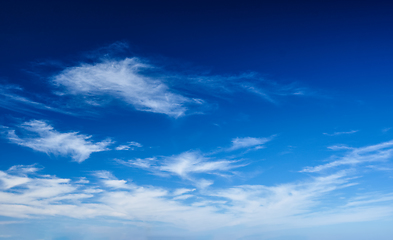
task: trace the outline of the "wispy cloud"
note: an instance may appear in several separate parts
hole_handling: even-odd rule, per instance
[[[219,153],[234,151],[240,149],[253,150],[264,148],[264,144],[272,139],[274,136],[267,138],[258,138],[252,137],[234,138],[230,147],[226,148],[220,148],[217,150],[206,154],[196,151],[191,150],[177,155],[145,158],[138,158],[126,161],[116,159],[117,162],[127,166],[144,169],[154,174],[162,176],[176,176],[190,181],[194,183],[194,185],[200,188],[205,188],[215,183],[211,180],[198,177],[197,174],[214,175],[225,177],[229,177],[237,174],[234,169],[246,166],[249,163],[241,163],[243,160],[230,159],[211,157]]]
[[[176,189],[173,194],[176,196],[183,195],[183,194],[192,192],[196,190],[196,189],[180,188],[181,189]]]
[[[393,167],[389,166],[372,165],[371,165],[367,165],[369,166],[365,166],[368,168],[380,171],[393,171]]]
[[[33,100],[28,97],[24,96],[25,92],[22,88],[14,85],[8,85],[0,84],[0,107],[14,111],[19,112],[26,112],[37,113],[38,110],[43,110],[63,113],[66,114],[73,115],[73,113],[63,110],[62,109],[39,102]]]
[[[308,167],[304,168],[301,172],[318,172],[329,169],[341,166],[355,166],[363,163],[376,162],[383,162],[389,160],[393,157],[393,141],[390,141],[378,144],[360,148],[351,148],[344,146],[334,146],[329,149],[336,150],[345,150],[349,151],[347,154],[339,158],[335,157],[336,160],[331,161],[325,164],[312,167]]]
[[[143,221],[162,222],[174,224],[180,227],[193,228],[206,228],[203,218],[207,216],[211,217],[210,221],[214,221],[222,224],[225,220],[223,214],[214,214],[214,209],[207,207],[202,208],[189,206],[182,204],[183,199],[174,200],[179,196],[174,196],[167,190],[160,188],[145,186],[138,186],[116,178],[111,173],[104,171],[94,173],[100,180],[97,186],[89,186],[82,183],[75,184],[71,179],[65,179],[47,175],[43,176],[36,174],[33,176],[24,175],[25,182],[15,182],[12,188],[5,188],[0,185],[0,215],[4,216],[20,218],[30,218],[36,216],[66,216],[76,218],[93,218],[99,216],[107,216],[123,219]],[[11,173],[0,171],[0,182],[13,177]]]
[[[168,70],[168,63],[152,62],[137,56],[127,57],[113,57],[113,51],[126,52],[128,45],[123,42],[118,42],[94,53],[92,58],[95,63],[80,63],[79,65],[65,68],[51,78],[51,82],[61,90],[56,93],[61,96],[65,95],[80,96],[78,100],[94,106],[101,106],[106,104],[110,98],[121,100],[131,105],[137,110],[164,114],[174,117],[179,117],[191,112],[200,112],[200,106],[207,106],[206,101],[192,96],[223,96],[236,92],[251,93],[259,96],[272,103],[279,103],[279,97],[298,96],[311,96],[315,95],[311,90],[296,83],[282,84],[275,81],[265,79],[255,72],[227,75],[215,75],[200,71],[194,72],[177,65],[173,66],[176,71]]]
[[[95,176],[101,179],[101,182],[107,187],[113,188],[116,189],[130,189],[135,188],[134,185],[129,184],[126,180],[118,180],[115,176],[114,178],[113,174],[108,171],[96,171],[92,174]]]
[[[350,200],[346,205],[347,206],[351,206],[368,205],[376,203],[386,202],[393,201],[393,194],[389,193],[390,194],[371,193],[373,194],[364,195],[359,197],[355,197]]]
[[[93,174],[99,181],[95,184],[83,183],[48,175],[41,175],[36,172],[28,171],[18,172],[14,171],[0,171],[0,215],[4,216],[24,219],[40,216],[64,216],[89,219],[103,216],[134,221],[169,223],[174,226],[199,231],[236,226],[249,227],[258,226],[262,227],[276,225],[282,228],[301,227],[339,223],[365,221],[383,218],[393,213],[393,199],[391,194],[378,195],[372,194],[366,194],[337,202],[331,206],[329,195],[341,189],[350,187],[356,184],[353,180],[345,171],[337,172],[333,174],[309,179],[304,181],[271,186],[259,185],[243,185],[226,188],[220,188],[202,191],[180,188],[169,191],[164,188],[148,186],[140,186],[129,181],[118,179],[108,171],[98,171]]]
[[[268,142],[271,141],[272,137],[268,138],[262,138],[248,137],[245,137],[241,138],[236,138],[232,139],[232,146],[227,149],[228,151],[232,151],[244,148],[253,148],[258,149],[263,148],[263,145]]]
[[[203,100],[189,98],[173,91],[160,78],[154,77],[150,77],[147,71],[154,68],[154,67],[135,57],[131,58],[126,58],[122,60],[106,60],[92,64],[83,63],[78,66],[67,68],[52,78],[52,82],[63,90],[57,94],[62,95],[78,95],[82,96],[86,103],[93,105],[102,105],[105,101],[99,101],[106,97],[110,97],[119,99],[131,105],[138,110],[165,114],[174,117],[178,117],[182,116],[186,113],[188,104],[200,104]]]
[[[114,149],[119,150],[134,150],[136,146],[138,148],[144,147],[141,145],[143,144],[141,144],[137,142],[132,141],[125,145],[120,145]]]
[[[34,149],[34,150],[51,154],[67,156],[71,156],[75,162],[82,162],[88,158],[92,152],[99,152],[109,150],[107,146],[113,142],[109,139],[95,143],[90,140],[91,136],[84,135],[77,132],[70,132],[62,133],[57,131],[50,125],[44,121],[40,120],[32,120],[18,125],[18,130],[24,134],[19,137],[14,129],[8,128],[7,127],[5,136],[9,141],[16,144]]]
[[[118,42],[107,47],[102,48],[88,55],[87,59],[71,64],[55,64],[56,73],[49,77],[51,92],[44,93],[46,101],[37,101],[25,96],[29,93],[18,87],[9,85],[0,86],[0,106],[8,109],[21,111],[46,110],[55,111],[67,114],[82,115],[93,111],[91,107],[104,107],[114,100],[118,100],[131,106],[136,110],[163,114],[176,118],[190,114],[203,112],[209,108],[211,97],[227,98],[229,94],[238,92],[255,94],[272,103],[276,103],[280,101],[279,97],[298,96],[313,96],[312,91],[295,83],[283,84],[270,80],[265,79],[255,72],[229,75],[215,75],[199,71],[193,73],[181,66],[175,64],[173,70],[169,70],[168,63],[155,62],[136,56],[125,57],[128,47],[126,43]],[[81,108],[90,110],[83,113],[76,111]],[[115,56],[114,52],[123,52],[122,56]],[[206,100],[199,97],[203,96]]]
[[[311,212],[310,209],[314,208],[319,205],[323,195],[341,188],[349,187],[345,172],[339,172],[328,176],[318,177],[308,181],[296,183],[283,184],[275,186],[251,185],[244,185],[222,190],[212,194],[230,201],[226,203],[232,211],[241,213],[246,217],[236,220],[237,224],[255,225],[264,224],[279,224],[285,222],[290,222],[294,220],[295,216],[299,216],[304,221]]]
[[[328,133],[323,133],[324,135],[331,136],[335,136],[348,134],[352,134],[357,132],[360,130],[350,130],[352,131],[342,132],[335,132],[330,134]]]
[[[194,74],[186,75],[189,81],[186,83],[201,86],[204,92],[210,89],[215,90],[211,94],[217,95],[224,94],[230,94],[236,92],[243,92],[255,94],[261,97],[267,101],[275,104],[279,102],[279,97],[302,96],[315,96],[315,92],[296,83],[286,84],[281,84],[278,82],[266,79],[256,72],[248,72],[250,73],[245,73],[229,75],[222,75]],[[178,78],[183,78],[186,76],[178,75]]]
[[[193,174],[210,174],[221,175],[230,170],[244,166],[244,164],[238,164],[238,161],[233,160],[217,159],[205,157],[204,155],[196,151],[189,151],[180,154],[168,157],[137,159],[125,161],[117,160],[121,163],[128,166],[140,168],[150,171],[155,174],[162,175],[172,175],[195,182],[200,187],[205,187],[212,184],[214,182],[204,179],[199,179],[194,177]]]

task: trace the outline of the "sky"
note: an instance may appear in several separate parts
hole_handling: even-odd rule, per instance
[[[332,239],[387,240],[393,237],[393,116],[392,111],[393,61],[393,4],[386,1],[108,1],[15,1],[3,2],[0,14],[0,239],[71,240],[77,239],[198,240],[316,240]]]

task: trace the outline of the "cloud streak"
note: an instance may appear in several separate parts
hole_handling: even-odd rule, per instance
[[[15,129],[6,128],[6,132],[5,137],[12,143],[18,144],[18,145],[31,148],[31,149],[49,154],[52,154],[66,156],[71,156],[73,160],[80,163],[87,159],[92,153],[110,150],[106,147],[112,143],[110,139],[95,143],[90,140],[91,136],[84,135],[77,132],[70,132],[62,133],[57,131],[50,125],[44,121],[40,120],[32,120],[18,125],[18,130],[24,133],[24,135],[18,136]]]
[[[14,85],[0,85],[0,107],[13,111],[20,112],[24,112],[37,113],[37,110],[41,110],[57,112],[65,114],[74,115],[73,113],[51,106],[45,104],[40,102],[35,101],[23,95],[26,92],[21,88]]]
[[[248,137],[245,137],[241,138],[236,138],[232,139],[232,146],[226,150],[231,151],[232,151],[245,148],[252,148],[258,149],[263,148],[263,144],[267,143],[267,142],[271,141],[272,138],[260,138]]]
[[[377,162],[383,162],[392,159],[393,155],[393,141],[390,141],[382,143],[365,147],[357,148],[351,148],[343,146],[334,146],[329,149],[336,150],[345,150],[350,151],[342,157],[328,163],[320,165],[313,167],[307,167],[300,171],[303,172],[319,172],[333,168],[341,166],[354,166],[359,165],[364,163]]]
[[[325,135],[330,136],[334,136],[343,135],[352,134],[357,132],[360,130],[350,130],[352,131],[342,132],[335,132],[331,134],[327,133],[322,133]]]

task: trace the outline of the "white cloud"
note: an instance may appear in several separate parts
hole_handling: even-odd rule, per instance
[[[327,147],[329,149],[334,150],[332,151],[343,150],[353,150],[354,148],[346,146],[347,145],[342,145],[343,144],[339,145],[335,145]]]
[[[124,161],[118,160],[119,163],[129,166],[134,167],[145,169],[147,169],[156,170],[155,161],[156,163],[157,159],[153,157],[154,158],[142,158],[144,159],[139,158],[132,160]]]
[[[197,189],[178,188],[180,189],[176,189],[173,194],[177,196],[180,195],[184,195],[182,194],[187,193],[195,191]]]
[[[166,159],[164,164],[159,167],[159,170],[171,173],[186,178],[189,174],[194,173],[211,173],[219,171],[226,171],[240,166],[233,165],[234,161],[223,160],[213,161],[209,160],[211,159],[206,158],[197,152],[186,152],[179,155],[173,156]]]
[[[303,227],[348,222],[366,221],[383,218],[393,213],[393,199],[391,194],[383,195],[367,194],[362,198],[357,197],[336,202],[332,205],[331,199],[333,192],[356,184],[350,176],[344,171],[303,181],[272,186],[258,185],[245,185],[199,191],[191,189],[175,189],[171,191],[159,187],[141,186],[117,178],[107,171],[100,171],[93,173],[99,180],[96,184],[78,183],[72,180],[34,173],[0,171],[0,184],[15,179],[11,188],[0,185],[0,215],[17,218],[27,218],[49,216],[64,216],[76,218],[92,219],[101,216],[134,221],[140,221],[152,224],[159,223],[165,223],[176,227],[199,231],[237,226],[246,227],[260,226],[262,233],[267,226],[278,226],[282,228]],[[24,177],[27,181],[20,182],[16,177]]]
[[[36,167],[35,168],[35,164],[31,165],[15,165],[8,169],[8,172],[13,172],[21,174],[27,174],[36,172],[41,169]]]
[[[114,178],[113,174],[108,171],[97,171],[92,174],[101,179],[101,182],[107,187],[113,188],[116,189],[130,189],[134,188],[134,186],[130,184],[128,184],[126,180],[118,180],[115,176]]]
[[[89,158],[90,154],[94,152],[108,151],[107,146],[112,143],[110,140],[105,140],[100,142],[94,143],[90,140],[91,136],[84,135],[77,132],[73,132],[61,133],[57,131],[51,126],[45,122],[40,120],[32,120],[19,125],[19,130],[25,133],[24,136],[17,136],[15,129],[7,129],[6,137],[8,138],[10,142],[23,146],[31,148],[37,151],[59,155],[70,156],[77,162],[82,162],[88,158]]]
[[[26,177],[22,177],[13,175],[8,175],[2,172],[0,172],[0,177],[2,177],[2,188],[5,189],[9,189],[15,186],[23,184],[28,182],[30,180]]]
[[[249,137],[245,137],[243,138],[236,138],[232,139],[232,146],[227,150],[232,151],[237,150],[243,148],[249,148],[254,147],[257,149],[262,148],[265,143],[271,140],[271,138],[259,138]]]
[[[119,151],[124,150],[129,150],[130,148],[130,146],[126,145],[119,145],[119,146],[115,148],[115,149]]]
[[[212,158],[208,158],[196,151],[190,151],[168,157],[162,157],[162,159],[152,158],[138,159],[126,161],[118,161],[121,163],[128,166],[141,168],[152,172],[159,175],[174,175],[192,181],[199,187],[204,188],[214,183],[210,180],[202,179],[197,179],[192,175],[199,174],[212,174],[221,175],[222,172],[226,172],[230,170],[244,166],[240,164],[235,164],[239,161],[229,160],[216,160]]]
[[[235,222],[236,224],[257,225],[263,225],[288,223],[294,221],[299,215],[299,219],[305,218],[313,211],[309,211],[318,206],[324,195],[328,193],[341,188],[348,187],[348,180],[345,172],[340,172],[331,175],[320,177],[304,182],[281,184],[276,186],[250,185],[246,185],[234,187],[217,191],[211,194],[229,201],[223,207],[228,209],[232,212],[239,214],[239,218]]]
[[[301,172],[318,172],[340,166],[355,166],[363,163],[374,162],[381,162],[389,160],[393,157],[393,141],[389,141],[383,143],[369,146],[360,148],[351,148],[344,146],[333,146],[328,148],[335,150],[340,150],[345,149],[349,151],[347,154],[342,157],[330,162],[326,164],[320,165],[313,167],[308,167],[304,168]]]
[[[193,194],[182,194],[184,195],[180,195],[173,198],[175,200],[185,200],[196,196],[192,195]]]
[[[83,95],[87,103],[94,105],[101,105],[98,97],[110,96],[124,101],[129,104],[133,105],[136,110],[165,114],[174,117],[179,117],[184,115],[187,110],[186,105],[192,103],[200,104],[201,100],[197,99],[195,100],[181,95],[174,92],[162,81],[158,78],[151,77],[145,72],[154,67],[142,62],[139,58],[126,58],[123,60],[107,60],[99,63],[91,64],[84,63],[78,66],[67,68],[57,75],[52,78],[53,83],[63,87],[63,92],[58,94]]]
[[[367,205],[376,203],[393,201],[393,194],[388,194],[382,195],[377,193],[373,193],[373,194],[361,196],[362,197],[356,197],[350,200],[346,205],[346,206],[350,206]]]
[[[120,145],[114,149],[119,150],[134,150],[136,146],[138,148],[144,147],[142,146],[143,145],[137,142],[131,141],[133,142],[130,142],[126,145]]]
[[[132,167],[141,168],[151,172],[154,174],[162,176],[176,176],[190,181],[198,188],[203,189],[215,183],[211,179],[207,179],[198,177],[198,174],[206,174],[224,177],[229,177],[234,174],[233,170],[248,165],[244,163],[240,165],[239,160],[218,159],[213,157],[207,157],[224,151],[232,151],[240,149],[249,149],[247,150],[264,148],[264,144],[272,139],[274,136],[267,138],[256,138],[252,137],[236,138],[232,139],[232,145],[228,148],[222,148],[207,155],[197,151],[190,151],[184,152],[178,155],[160,157],[142,158],[138,158],[126,161],[120,160],[116,160],[121,164]]]
[[[111,174],[105,171],[94,173],[100,180],[99,182],[101,191],[97,191],[96,187],[86,185],[82,183],[76,184],[69,179],[57,178],[53,176],[43,176],[37,175],[33,177],[25,176],[28,181],[21,183],[15,183],[11,189],[7,188],[0,188],[0,215],[4,216],[20,218],[29,218],[37,216],[65,216],[77,218],[92,218],[100,216],[104,216],[115,217],[123,219],[143,221],[162,222],[179,225],[179,227],[193,228],[194,224],[196,228],[205,227],[203,218],[212,214],[210,221],[223,222],[225,219],[222,214],[214,214],[211,208],[194,208],[183,204],[174,199],[175,197],[166,190],[160,188],[150,187],[143,187],[127,183],[125,180],[118,180]],[[14,176],[7,172],[0,171],[0,182],[13,178]]]
[[[96,63],[81,63],[75,66],[67,67],[50,78],[50,83],[57,88],[52,93],[65,97],[60,99],[50,94],[43,94],[39,96],[26,92],[17,86],[7,85],[0,85],[0,106],[15,111],[22,111],[35,112],[35,110],[49,110],[73,115],[80,114],[86,114],[86,111],[76,113],[77,106],[103,106],[112,100],[117,99],[131,105],[137,110],[164,114],[177,118],[191,112],[196,113],[203,112],[198,108],[207,106],[204,100],[191,97],[191,95],[214,96],[242,92],[257,94],[272,103],[278,103],[278,97],[289,96],[312,95],[311,91],[303,87],[299,87],[294,83],[286,85],[264,79],[257,73],[246,73],[229,76],[205,74],[201,73],[190,75],[185,74],[181,71],[175,72],[167,71],[162,65],[152,65],[145,60],[137,57],[120,58],[112,57],[114,48],[121,52],[129,47],[124,43],[115,43],[90,55],[90,59],[94,58]],[[56,63],[57,68],[65,66]],[[72,96],[72,101],[68,98],[64,96]],[[72,107],[74,111],[69,111]]]
[[[326,133],[322,133],[325,135],[330,136],[336,136],[346,134],[352,134],[357,132],[360,130],[350,130],[352,131],[342,132],[335,132],[331,134]]]

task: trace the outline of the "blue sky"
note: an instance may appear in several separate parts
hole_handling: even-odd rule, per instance
[[[119,239],[254,240],[391,239],[393,219],[393,172],[392,57],[392,4],[382,1],[353,2],[349,1],[264,1],[256,2],[194,1],[92,2],[8,1],[1,9],[0,71],[0,239]]]

